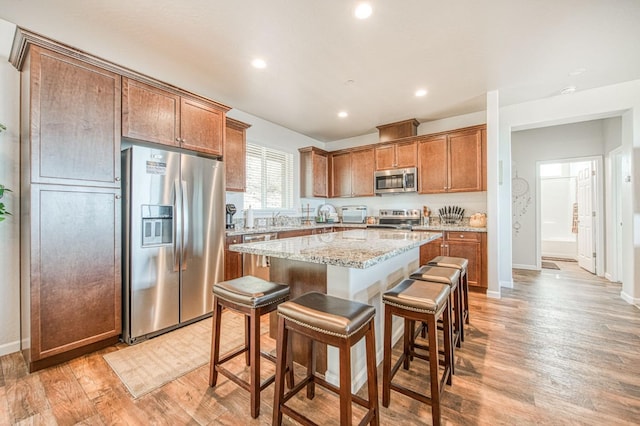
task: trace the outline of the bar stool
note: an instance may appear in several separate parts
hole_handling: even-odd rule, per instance
[[[352,402],[368,409],[360,424],[379,425],[379,413],[377,383],[375,334],[374,329],[375,308],[369,305],[339,298],[316,292],[309,292],[278,306],[278,325],[276,379],[274,399],[273,425],[281,425],[283,413],[302,424],[309,425],[315,424],[308,418],[286,405],[287,401],[306,386],[307,399],[313,399],[315,395],[315,383],[340,395],[340,425],[350,425],[352,418]],[[285,394],[283,388],[285,365],[282,354],[289,341],[289,331],[305,336],[310,339],[309,350],[307,354],[307,370],[306,377]],[[340,356],[339,388],[330,384],[315,373],[315,341],[339,348]],[[368,401],[351,393],[351,347],[360,341],[364,336],[366,345]]]
[[[382,295],[385,308],[384,317],[383,397],[382,401],[383,407],[388,407],[390,403],[390,393],[391,389],[432,406],[432,425],[439,425],[441,421],[440,402],[445,383],[451,386],[452,380],[453,352],[452,337],[450,294],[451,290],[449,285],[410,279],[406,279],[399,284]],[[429,361],[430,379],[430,397],[426,396],[422,393],[392,382],[393,378],[402,363],[405,369],[409,369],[411,360],[413,356]],[[408,338],[412,328],[407,325],[420,321],[427,323],[428,339],[428,356],[416,353]],[[403,352],[393,367],[391,367],[392,338],[392,320],[394,315],[405,319],[404,342]],[[437,319],[442,316],[443,326],[443,349],[444,357],[442,378],[438,376],[440,363],[438,346]]]
[[[444,267],[457,269],[460,270],[460,282],[462,287],[463,305],[463,311],[464,319],[466,324],[470,324],[469,312],[468,293],[469,295],[468,281],[468,277],[467,273],[468,269],[468,259],[464,258],[445,256],[437,256],[427,263],[427,265]]]
[[[216,385],[219,372],[244,389],[250,392],[251,404],[251,415],[254,419],[259,415],[260,399],[260,392],[274,381],[275,375],[271,376],[262,383],[260,381],[260,356],[273,362],[277,361],[272,355],[260,351],[260,316],[275,311],[280,303],[288,300],[290,291],[288,286],[274,283],[252,276],[246,276],[213,285],[213,326],[209,383],[212,388]],[[245,315],[245,340],[244,345],[222,356],[220,354],[221,316],[223,307]],[[222,365],[241,354],[246,353],[246,362],[250,367],[250,374],[248,382],[240,378]],[[288,360],[289,386],[293,386],[293,376],[292,361]]]
[[[459,286],[460,278],[460,271],[457,269],[426,265],[421,267],[416,271],[410,275],[410,279],[448,284],[451,288],[451,296],[453,300],[454,321],[454,331],[453,335],[454,341],[454,345],[459,348],[464,338],[462,307],[462,293]]]

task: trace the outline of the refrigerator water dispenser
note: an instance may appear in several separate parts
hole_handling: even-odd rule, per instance
[[[162,245],[169,245],[173,244],[173,206],[167,205],[142,205],[142,247],[148,247]]]

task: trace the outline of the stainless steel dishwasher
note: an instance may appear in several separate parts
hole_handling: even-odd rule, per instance
[[[268,256],[243,253],[243,275],[252,275],[268,281],[269,279],[269,258]],[[277,239],[277,233],[261,233],[259,234],[248,234],[243,236],[243,243],[250,243],[255,242],[268,241]]]

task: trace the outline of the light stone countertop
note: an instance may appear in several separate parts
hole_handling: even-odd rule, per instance
[[[474,227],[467,225],[426,225],[424,226],[415,226],[411,228],[415,231],[451,231],[472,232],[476,232],[487,233],[487,227]]]
[[[338,231],[342,228],[359,228],[366,229],[367,224],[339,223],[319,223],[310,225],[301,225],[277,227],[247,228],[240,228],[232,230],[226,230],[226,235],[230,236],[254,234],[280,232],[295,230],[314,229],[333,227]],[[415,231],[455,231],[478,232],[487,233],[487,227],[472,227],[468,225],[439,225],[429,225],[425,226],[421,225],[411,227]]]
[[[228,247],[231,251],[268,256],[292,260],[354,268],[363,269],[373,266],[393,257],[436,239],[443,235],[439,232],[407,231],[371,229],[358,229],[347,231],[322,234],[251,243],[235,244]]]

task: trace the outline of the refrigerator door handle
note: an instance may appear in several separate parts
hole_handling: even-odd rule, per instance
[[[183,232],[181,256],[181,269],[186,271],[187,267],[187,252],[189,233],[189,208],[187,200],[187,182],[184,180],[181,181],[182,189],[182,206],[183,228]]]
[[[182,203],[182,199],[180,190],[177,178],[174,182],[174,192],[173,197],[174,211],[174,215],[175,221],[173,229],[173,271],[178,272],[180,267],[178,253],[179,248],[178,246],[179,242],[180,230],[182,226],[182,215],[178,212],[178,208]]]

